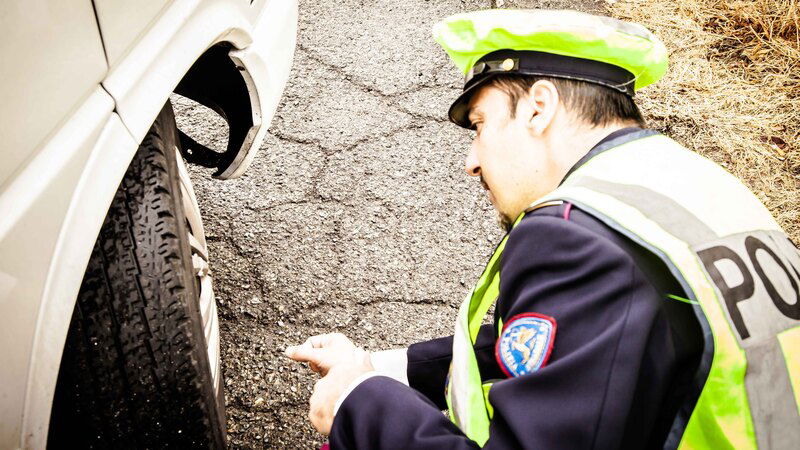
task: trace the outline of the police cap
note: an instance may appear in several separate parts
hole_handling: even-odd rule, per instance
[[[668,64],[667,52],[662,42],[648,30],[640,25],[602,16],[597,16],[574,11],[530,10],[484,10],[451,16],[434,25],[433,38],[441,45],[465,76],[463,92],[450,107],[449,116],[451,121],[465,128],[472,128],[468,117],[468,102],[478,88],[499,74],[513,74],[554,77],[584,81],[606,86],[631,96],[639,89],[655,82],[665,73]]]

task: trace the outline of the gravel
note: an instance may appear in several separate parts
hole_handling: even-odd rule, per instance
[[[369,350],[403,347],[417,341],[449,334],[459,306],[501,236],[491,207],[477,181],[465,175],[462,162],[472,135],[446,121],[447,106],[458,94],[462,79],[432,39],[429,32],[435,21],[450,14],[495,6],[490,0],[301,0],[298,42],[292,74],[266,140],[249,171],[238,180],[215,181],[204,168],[190,168],[206,226],[220,316],[229,441],[233,448],[317,448],[326,440],[309,425],[307,402],[317,375],[283,357],[283,348],[318,333],[340,331]],[[227,125],[211,111],[179,97],[173,97],[180,128],[205,145],[225,148]],[[597,11],[604,1],[508,1],[503,7],[572,7]]]

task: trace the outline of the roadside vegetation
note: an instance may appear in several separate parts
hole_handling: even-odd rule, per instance
[[[616,17],[637,22],[649,28],[663,40],[670,53],[670,69],[664,79],[654,86],[643,90],[637,96],[651,126],[666,132],[687,146],[721,164],[738,177],[767,205],[796,244],[800,244],[800,33],[800,0],[626,0],[612,4],[611,12]]]

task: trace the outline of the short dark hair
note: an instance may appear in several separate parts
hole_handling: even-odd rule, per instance
[[[516,108],[519,101],[538,80],[548,80],[554,84],[566,108],[574,112],[577,116],[593,126],[603,126],[617,122],[632,122],[641,127],[645,127],[645,121],[639,109],[632,98],[621,92],[608,87],[593,83],[582,81],[561,78],[510,74],[495,76],[487,85],[498,88],[509,96],[511,108],[510,112],[511,118],[515,117]]]

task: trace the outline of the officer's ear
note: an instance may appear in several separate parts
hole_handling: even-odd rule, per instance
[[[536,137],[542,136],[551,126],[555,117],[558,107],[560,99],[558,91],[555,85],[550,80],[538,80],[529,88],[527,101],[523,102],[525,107],[523,111],[518,111],[518,114],[525,114],[520,117],[528,117],[527,125],[531,134]]]

